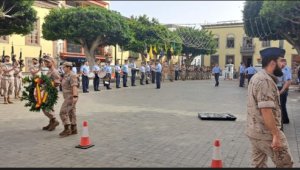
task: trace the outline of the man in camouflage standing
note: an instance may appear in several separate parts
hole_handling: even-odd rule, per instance
[[[20,97],[21,88],[22,84],[22,67],[18,61],[16,61],[16,66],[17,68],[15,69],[14,76],[15,93],[15,99],[19,99]]]
[[[10,62],[10,56],[6,55],[5,57],[4,55],[5,61],[5,62],[2,66],[3,75],[2,76],[2,82],[1,80],[4,96],[4,104],[10,104],[14,103],[10,100],[10,95],[12,95],[14,90],[14,74],[16,67],[16,65],[14,65],[11,63]]]
[[[60,85],[61,79],[60,75],[58,71],[55,67],[54,59],[53,58],[48,56],[44,56],[44,60],[45,66],[49,68],[49,72],[48,70],[47,75],[54,83],[55,87],[58,87]],[[59,123],[56,118],[54,109],[53,109],[50,111],[43,110],[43,112],[49,119],[49,124],[47,126],[43,127],[43,130],[53,131],[59,124]]]
[[[64,130],[59,134],[59,136],[64,137],[74,134],[78,134],[77,130],[76,111],[76,104],[78,100],[78,89],[77,84],[78,84],[77,80],[77,76],[71,71],[72,69],[72,63],[70,62],[64,62],[63,64],[63,68],[65,73],[63,78],[62,81],[62,89],[63,93],[64,101],[61,107],[60,113],[60,117],[62,122],[64,126]]]
[[[291,156],[287,140],[285,134],[280,130],[281,126],[281,114],[279,92],[276,84],[277,80],[276,76],[282,76],[283,74],[280,68],[282,64],[280,59],[285,55],[285,50],[278,48],[268,48],[261,51],[260,52],[262,59],[262,70],[254,75],[251,79],[248,87],[247,120],[246,134],[251,142],[252,150],[252,164],[258,168],[263,168],[267,167],[267,157],[270,157],[276,166],[280,168],[291,168],[293,165],[293,160]]]

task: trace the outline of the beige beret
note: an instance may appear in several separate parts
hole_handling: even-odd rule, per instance
[[[64,62],[63,65],[66,66],[72,67],[74,65],[70,62]]]

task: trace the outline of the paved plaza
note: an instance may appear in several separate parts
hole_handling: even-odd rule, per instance
[[[42,112],[29,112],[29,108],[24,107],[24,102],[18,101],[14,104],[8,105],[2,104],[4,99],[0,97],[0,139],[0,167],[7,167],[210,167],[213,151],[213,141],[218,138],[221,142],[222,159],[225,167],[251,167],[250,160],[250,143],[244,133],[246,121],[247,88],[238,88],[238,81],[230,81],[220,80],[220,87],[214,87],[214,80],[190,80],[186,81],[177,81],[172,83],[168,81],[162,84],[162,89],[156,90],[154,84],[116,89],[114,83],[111,90],[105,90],[102,85],[100,92],[94,92],[90,83],[90,93],[80,93],[77,109],[79,134],[64,138],[60,138],[58,134],[64,129],[61,123],[55,131],[49,132],[40,129],[49,122]],[[287,107],[291,122],[283,127],[288,140],[294,160],[294,167],[300,167],[299,157],[300,143],[300,114],[299,110],[300,92],[291,88]],[[230,112],[237,117],[237,121],[207,121],[201,120],[197,117],[199,112]],[[95,146],[86,150],[74,148],[79,144],[82,130],[82,124],[84,120],[88,121],[90,139]],[[55,108],[57,117],[62,101],[62,93]],[[274,167],[273,163],[269,159],[269,166]]]

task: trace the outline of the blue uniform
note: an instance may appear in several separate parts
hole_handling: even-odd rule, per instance
[[[128,70],[128,64],[126,64],[122,65],[122,69],[121,67],[123,74],[123,87],[128,87],[127,84]]]
[[[105,85],[108,90],[112,88],[110,88],[110,84],[111,78],[112,70],[110,65],[106,65],[105,67],[104,65],[104,71],[106,72],[106,76],[104,77],[107,78],[103,80],[104,87]]]
[[[101,91],[99,90],[100,78],[98,74],[100,70],[100,68],[97,64],[93,66],[92,70],[95,74],[95,76],[93,80],[94,90],[95,91]]]
[[[157,89],[160,89],[161,83],[161,75],[162,67],[160,63],[158,63],[155,68],[156,76],[155,74],[156,82]]]
[[[219,86],[219,78],[221,71],[220,67],[219,66],[215,66],[212,70],[213,75],[214,73],[215,81],[215,87]]]
[[[131,69],[131,86],[137,86],[135,85],[136,71],[136,65],[133,61],[133,63],[130,63],[129,66]]]
[[[287,110],[286,105],[288,93],[288,89],[281,93],[280,96],[280,102],[281,106],[282,120],[283,123],[289,123],[289,119]],[[277,78],[278,80],[277,85],[279,92],[282,89],[285,83],[286,82],[291,80],[292,78],[291,69],[287,66],[286,66],[282,69],[283,75],[284,76],[278,77]]]
[[[247,73],[248,83],[248,85],[250,81],[254,74],[257,72],[254,67],[251,66],[249,67],[244,71]]]
[[[244,87],[245,73],[245,68],[242,64],[239,69],[240,75],[240,82],[239,86],[242,87]]]
[[[116,88],[120,88],[120,75],[121,69],[119,65],[117,64],[115,67],[115,72],[116,84]]]
[[[82,85],[83,91],[84,93],[88,92],[89,83],[89,79],[88,76],[90,71],[89,66],[84,65],[82,66],[81,66],[80,70],[82,74]]]

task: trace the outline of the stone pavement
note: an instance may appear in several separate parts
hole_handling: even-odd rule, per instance
[[[191,81],[177,81],[172,83],[165,81],[160,90],[155,89],[155,84],[117,89],[112,85],[113,89],[108,91],[103,89],[99,92],[94,92],[90,87],[90,93],[79,93],[78,114],[79,134],[61,139],[57,134],[64,129],[61,124],[54,132],[45,132],[40,129],[49,122],[42,113],[29,112],[29,108],[24,108],[24,102],[17,101],[14,105],[3,105],[3,98],[0,98],[0,167],[210,167],[213,150],[213,141],[218,137],[221,141],[222,159],[225,167],[250,167],[250,145],[248,139],[244,134],[246,114],[247,88],[238,88],[238,81],[228,81],[220,80],[220,87],[214,87],[214,80],[195,80]],[[300,141],[300,114],[299,110],[300,92],[291,90],[288,100],[288,110],[291,123],[284,126],[296,167],[300,167],[299,157]],[[198,112],[229,112],[237,116],[237,121],[204,121],[197,118]],[[83,120],[88,121],[90,138],[95,146],[86,150],[74,148],[80,141]],[[62,94],[55,108],[57,115],[62,101]],[[269,166],[274,167],[273,163],[269,159]]]

